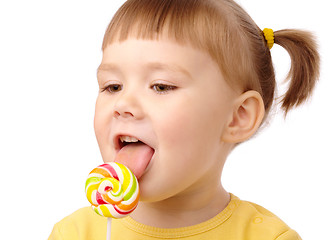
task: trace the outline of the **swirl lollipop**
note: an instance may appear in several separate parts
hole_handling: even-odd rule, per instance
[[[130,214],[137,206],[139,199],[139,186],[135,175],[125,166],[119,163],[112,162],[110,163],[103,164],[92,170],[88,176],[85,186],[85,190],[87,198],[92,205],[93,210],[99,215],[110,218],[123,218]]]

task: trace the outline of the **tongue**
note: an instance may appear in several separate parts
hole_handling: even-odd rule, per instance
[[[126,165],[134,174],[138,179],[142,176],[151,159],[154,152],[152,148],[145,144],[140,142],[136,143],[132,143],[125,146],[119,151],[115,159],[115,163],[116,162]]]

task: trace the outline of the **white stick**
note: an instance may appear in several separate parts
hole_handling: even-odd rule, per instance
[[[111,218],[107,218],[107,233],[106,240],[111,240],[111,221],[112,223]]]

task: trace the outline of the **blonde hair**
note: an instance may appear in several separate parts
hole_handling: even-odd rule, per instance
[[[267,117],[274,99],[276,81],[270,52],[261,30],[244,10],[232,0],[127,0],[117,12],[110,23],[106,31],[102,47],[103,50],[114,41],[123,41],[132,36],[142,39],[157,39],[163,34],[181,44],[189,44],[194,47],[206,51],[217,62],[223,75],[230,86],[235,86],[243,91],[254,90],[260,93],[263,99]],[[287,29],[275,32],[275,42],[287,50],[291,58],[291,66],[288,76],[290,81],[289,88],[281,101],[285,115],[292,108],[304,102],[311,95],[319,74],[319,56],[313,35],[305,31]]]

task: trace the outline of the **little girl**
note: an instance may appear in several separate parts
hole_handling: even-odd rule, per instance
[[[224,189],[220,180],[224,164],[230,152],[239,144],[253,136],[267,117],[273,103],[276,83],[270,50],[275,43],[285,48],[291,57],[291,66],[289,74],[289,87],[281,102],[285,113],[307,100],[313,90],[319,74],[319,57],[313,37],[310,33],[297,30],[283,30],[274,32],[270,29],[261,30],[244,10],[232,0],[128,0],[116,13],[106,31],[103,44],[103,57],[97,74],[100,91],[96,102],[95,119],[95,133],[104,162],[113,162],[125,145],[131,156],[121,162],[130,168],[138,178],[141,191],[141,200],[137,208],[128,218],[112,220],[112,239],[173,239],[284,240],[301,239],[299,235],[275,215],[257,204],[241,200]],[[106,219],[97,215],[88,207],[79,210],[56,224],[49,239],[106,239]]]

